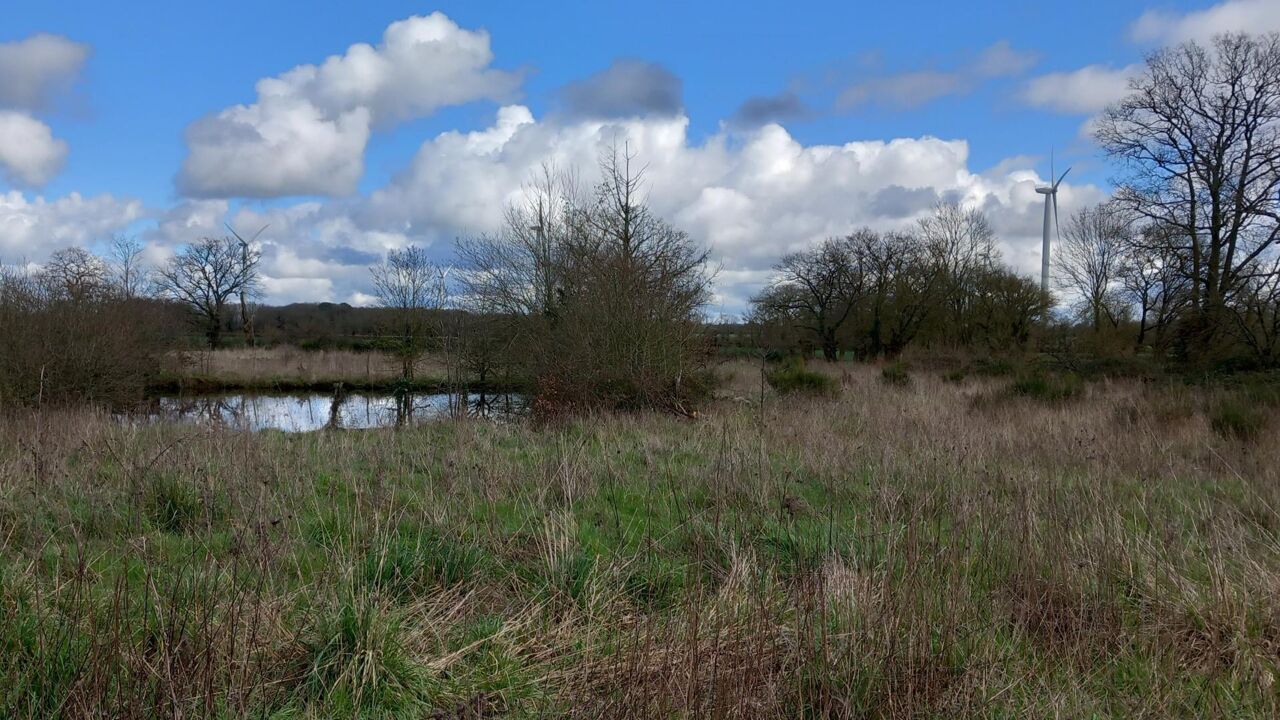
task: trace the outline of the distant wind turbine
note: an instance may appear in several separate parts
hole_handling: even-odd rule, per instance
[[[1045,196],[1042,254],[1041,283],[1042,292],[1048,293],[1051,244],[1050,235],[1050,216],[1052,211],[1053,222],[1055,233],[1060,241],[1060,233],[1058,221],[1057,193],[1060,184],[1070,171],[1070,166],[1055,182],[1053,178],[1055,172],[1051,153],[1051,173],[1050,177],[1051,185],[1047,187],[1037,187],[1036,192]]]
[[[265,225],[256,232],[248,242],[228,223],[223,224],[239,243],[241,252],[241,282],[239,290],[239,299],[242,327],[246,340],[246,344],[251,347],[255,345],[255,339],[253,323],[248,311],[246,294],[247,274],[249,243],[255,241],[270,225]]]

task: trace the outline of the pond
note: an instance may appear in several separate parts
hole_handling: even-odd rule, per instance
[[[163,397],[156,398],[131,418],[150,420],[171,420],[253,431],[272,429],[288,432],[309,432],[324,429],[362,429],[413,425],[463,416],[505,422],[527,412],[527,398],[517,394],[402,394],[367,392],[352,392],[341,395],[311,392],[286,394],[239,393]]]

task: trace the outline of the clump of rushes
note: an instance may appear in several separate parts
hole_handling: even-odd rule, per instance
[[[1253,441],[1260,437],[1268,425],[1270,417],[1266,407],[1234,393],[1223,396],[1213,405],[1209,415],[1210,424],[1216,433],[1223,437],[1248,442]]]
[[[1013,383],[1010,388],[1014,394],[1048,402],[1061,402],[1075,398],[1082,393],[1083,385],[1078,376],[1070,373],[1051,373],[1039,371],[1019,376]]]
[[[827,375],[808,369],[803,358],[794,355],[780,363],[768,372],[766,378],[770,386],[780,394],[804,393],[811,394],[828,394],[834,392],[836,385],[835,380]]]
[[[896,361],[883,367],[881,374],[882,380],[889,385],[897,387],[905,387],[911,384],[911,376],[905,363],[901,361]]]
[[[400,614],[374,594],[351,587],[333,605],[314,608],[309,628],[302,638],[302,694],[310,705],[325,709],[325,715],[345,717],[400,717],[424,713],[429,695],[427,674],[410,656],[406,648]]]

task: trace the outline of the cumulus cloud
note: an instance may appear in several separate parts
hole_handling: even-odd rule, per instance
[[[561,91],[561,98],[567,114],[571,117],[582,119],[610,119],[636,117],[651,115],[676,115],[683,110],[683,83],[677,76],[659,64],[635,59],[620,59],[605,69],[583,80],[568,84]]]
[[[301,65],[281,75],[258,81],[255,103],[230,107],[194,122],[187,130],[188,153],[177,179],[181,192],[193,197],[276,197],[294,195],[341,195],[353,192],[363,172],[364,151],[373,129],[430,114],[440,108],[483,99],[504,100],[515,94],[522,81],[522,73],[493,70],[489,34],[483,30],[465,30],[440,12],[391,23],[378,46],[360,43],[318,65]]]
[[[135,200],[120,198],[107,194],[85,198],[76,192],[50,201],[42,197],[29,198],[17,190],[0,194],[0,258],[7,262],[19,260],[41,261],[53,250],[72,245],[85,245],[125,228],[146,215],[142,204]]]
[[[34,111],[45,109],[59,93],[67,89],[77,78],[89,54],[89,47],[58,35],[41,33],[22,40],[0,43],[0,108]]]
[[[41,186],[54,177],[64,164],[68,153],[68,144],[54,136],[49,126],[34,117],[34,113],[48,108],[56,97],[72,85],[77,78],[89,53],[88,46],[57,35],[42,33],[17,41],[0,43],[0,178],[18,186]]]
[[[796,92],[789,90],[776,95],[751,97],[742,103],[728,121],[731,126],[739,128],[753,128],[770,123],[779,123],[807,118],[812,114],[812,110],[808,105]]]
[[[884,230],[910,226],[940,199],[955,200],[987,212],[1002,238],[1005,257],[1014,267],[1031,275],[1038,271],[1042,199],[1034,188],[1045,181],[1030,170],[1033,158],[1013,158],[982,173],[970,168],[968,143],[928,137],[857,141],[834,145],[805,145],[776,123],[746,131],[724,130],[698,142],[690,141],[688,120],[684,115],[633,117],[619,120],[575,119],[560,114],[538,119],[523,105],[502,106],[490,126],[470,132],[446,131],[424,142],[410,162],[385,185],[366,196],[266,207],[235,206],[223,200],[187,200],[162,214],[146,238],[166,249],[208,234],[223,234],[223,221],[249,232],[268,225],[259,239],[267,302],[320,301],[370,303],[368,267],[391,250],[416,242],[442,261],[450,261],[455,238],[500,228],[504,206],[521,198],[522,188],[544,162],[579,171],[582,184],[588,187],[598,179],[598,154],[624,141],[646,166],[647,198],[655,210],[711,248],[718,267],[714,311],[742,312],[750,296],[768,280],[771,265],[782,254],[865,225]],[[1064,212],[1104,197],[1096,186],[1063,184],[1059,199]]]
[[[906,110],[916,108],[943,97],[968,94],[988,80],[1019,75],[1031,68],[1039,59],[1034,53],[1015,50],[1007,41],[1000,41],[980,51],[977,57],[953,70],[913,70],[870,78],[845,87],[836,98],[836,108],[848,109],[866,106],[876,106],[892,110]]]
[[[1023,87],[1022,98],[1030,106],[1071,114],[1092,114],[1100,111],[1108,105],[1126,96],[1130,79],[1141,72],[1142,66],[1136,64],[1121,68],[1114,68],[1103,65],[1091,65],[1072,71],[1046,74],[1032,79]]]
[[[64,164],[68,151],[66,142],[54,137],[50,127],[24,113],[0,110],[0,174],[14,184],[30,186],[41,186],[54,177]]]
[[[1280,30],[1280,4],[1274,0],[1228,0],[1204,9],[1184,13],[1162,10],[1149,10],[1143,13],[1131,28],[1131,36],[1138,42],[1161,44],[1180,42],[1188,40],[1206,41],[1218,34],[1230,32],[1260,33]]]

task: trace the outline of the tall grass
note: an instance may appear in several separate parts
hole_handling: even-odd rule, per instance
[[[874,368],[845,369],[838,394],[727,401],[695,420],[648,414],[609,415],[551,425],[455,423],[409,429],[299,435],[239,433],[174,425],[131,426],[85,411],[0,416],[0,717],[741,717],[1275,717],[1280,711],[1280,513],[1280,449],[1215,434],[1213,392],[1109,380],[1068,402],[1029,402],[1010,393],[1011,379],[971,377],[959,385],[919,372],[906,387],[885,383]],[[759,384],[758,368],[742,366],[743,388]]]

